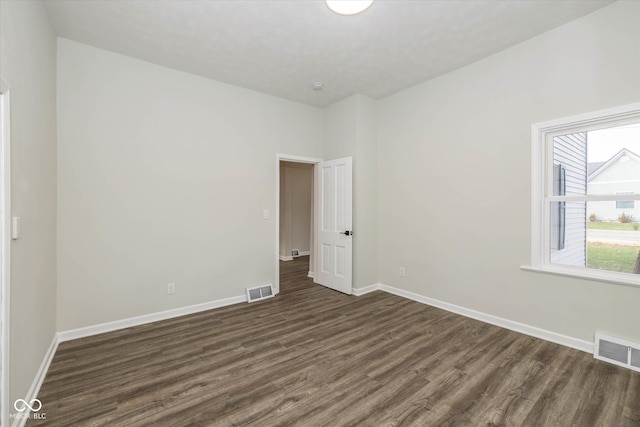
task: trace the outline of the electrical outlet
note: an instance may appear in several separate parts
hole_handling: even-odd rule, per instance
[[[175,287],[175,283],[169,283],[168,286],[167,290],[168,294],[175,294],[176,290]]]
[[[399,272],[400,277],[405,277],[405,269],[404,267],[400,267]]]

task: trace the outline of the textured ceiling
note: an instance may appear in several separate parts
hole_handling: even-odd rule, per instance
[[[463,66],[602,7],[612,1],[568,0],[462,0],[435,1],[378,0],[364,13],[353,16],[338,16],[329,11],[323,1],[236,0],[220,1],[172,0],[125,0],[113,1],[91,0],[47,0],[46,4],[54,27],[59,36],[158,64],[311,105],[324,106],[358,92],[377,99]],[[315,91],[310,87],[313,81],[323,81],[323,91]]]

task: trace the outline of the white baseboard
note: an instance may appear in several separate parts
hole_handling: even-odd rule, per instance
[[[352,294],[356,296],[360,296],[377,290],[380,290],[382,285],[381,283],[377,283],[375,284],[359,288],[352,288]]]
[[[235,297],[169,310],[71,330],[60,332],[55,335],[39,369],[24,399],[28,402],[36,398],[60,342],[66,341],[140,325],[240,303],[246,302],[246,294]],[[379,283],[360,288],[353,288],[353,295],[360,296],[373,291],[380,290],[464,316],[558,344],[593,354],[594,344],[590,342],[488,314],[441,301],[418,294]],[[23,427],[26,422],[26,418],[15,418],[11,427]],[[46,408],[46,402],[43,402],[43,408]]]
[[[60,341],[57,333],[53,338],[51,343],[48,349],[29,389],[26,395],[23,399],[27,402],[31,402],[37,398],[40,389],[45,378]],[[11,427],[23,427],[26,423],[27,420],[31,412],[28,408],[25,412],[19,413],[21,417],[19,418],[14,418]],[[42,402],[42,410],[38,412],[45,415],[46,412],[46,402]],[[8,410],[9,413],[13,409],[13,405]]]
[[[312,278],[314,278],[314,272],[310,271],[309,270],[307,277]]]
[[[295,258],[302,256],[310,256],[310,251],[299,251],[298,255],[296,256],[279,255],[280,262],[281,261],[291,261]]]
[[[179,308],[115,321],[79,328],[58,333],[59,342],[67,341],[99,334],[140,325],[168,319],[235,304],[239,303],[246,302],[246,294],[238,296]]]
[[[353,294],[358,296],[376,290],[380,290],[454,313],[477,320],[548,341],[589,353],[593,353],[594,347],[594,343],[543,329],[467,308],[452,304],[411,292],[379,283],[362,288],[353,288]]]
[[[41,386],[45,378],[56,351],[60,342],[81,338],[126,328],[163,320],[244,302],[246,302],[246,295],[238,296],[189,306],[111,322],[59,332],[54,336],[50,346],[47,351],[30,387],[24,400],[30,402],[37,397]],[[28,419],[28,412],[22,412],[20,418],[14,418],[11,427],[23,427]],[[41,414],[46,413],[46,402],[42,402],[43,406],[43,410]]]

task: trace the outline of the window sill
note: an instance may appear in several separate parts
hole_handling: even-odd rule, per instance
[[[550,266],[543,267],[525,266],[521,266],[520,269],[526,271],[570,277],[621,285],[636,287],[640,288],[640,275],[588,269],[578,269],[566,267]]]

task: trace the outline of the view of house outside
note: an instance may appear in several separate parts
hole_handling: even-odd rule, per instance
[[[630,196],[640,195],[640,123],[594,131],[583,132],[555,137],[553,141],[554,163],[554,195],[585,195],[610,196],[606,200],[590,201],[572,201],[552,203],[550,215],[551,224],[550,255],[552,263],[621,272],[640,274],[640,200],[629,200]]]

